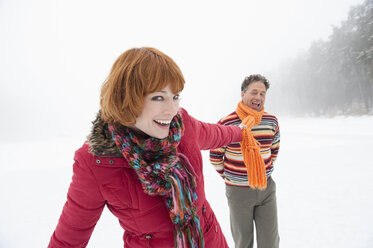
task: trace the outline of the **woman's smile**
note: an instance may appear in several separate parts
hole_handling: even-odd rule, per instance
[[[156,92],[151,93],[145,96],[144,100],[144,104],[142,113],[136,118],[136,122],[134,128],[138,129],[150,136],[155,138],[162,139],[168,136],[171,122],[174,116],[178,113],[179,109],[179,94],[174,94],[171,90],[168,84],[168,86],[161,90]]]

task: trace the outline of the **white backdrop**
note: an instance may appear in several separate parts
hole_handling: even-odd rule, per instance
[[[124,51],[132,47],[149,46],[158,48],[174,59],[183,72],[187,82],[182,98],[182,104],[191,114],[205,121],[216,122],[222,115],[231,112],[240,98],[240,83],[247,74],[271,72],[284,59],[296,56],[299,52],[307,49],[314,40],[326,39],[332,30],[332,25],[338,25],[345,18],[351,5],[361,3],[363,0],[286,0],[252,1],[242,0],[234,1],[206,0],[176,1],[170,0],[146,1],[48,0],[0,0],[0,111],[1,115],[0,132],[0,140],[18,140],[67,136],[82,136],[87,133],[98,106],[100,87],[116,58]],[[269,91],[267,110],[270,110],[270,99],[271,91]]]
[[[307,49],[314,40],[327,39],[333,27],[346,18],[350,5],[359,4],[363,0],[352,0],[214,1],[170,1],[136,1],[0,0],[0,162],[0,207],[0,247],[45,247],[53,230],[65,200],[67,187],[70,181],[73,152],[81,145],[90,128],[90,123],[98,109],[100,87],[116,58],[124,51],[132,47],[149,46],[156,47],[174,59],[183,72],[187,82],[182,97],[182,105],[194,116],[203,121],[214,122],[234,109],[240,98],[240,84],[246,75],[254,73],[267,74],[283,61]],[[372,119],[368,117],[331,119],[287,119],[279,116],[283,142],[274,176],[278,183],[280,226],[283,247],[373,247],[371,188],[372,164],[369,155],[373,146]],[[207,196],[216,210],[228,240],[232,244],[229,231],[223,184],[205,160]],[[121,231],[116,220],[105,212],[94,233],[90,247],[121,247]],[[266,109],[271,113],[271,88],[267,97]],[[325,165],[327,177],[321,173]],[[325,132],[318,133],[325,124]]]

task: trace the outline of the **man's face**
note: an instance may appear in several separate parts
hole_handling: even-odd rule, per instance
[[[244,93],[242,90],[241,94],[243,103],[249,107],[257,111],[261,111],[263,107],[265,102],[266,92],[266,88],[264,83],[260,81],[256,81],[249,84],[247,89]]]

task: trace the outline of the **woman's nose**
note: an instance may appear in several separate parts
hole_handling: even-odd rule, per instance
[[[170,102],[169,100],[164,109],[164,113],[173,117],[174,116],[176,115],[179,109],[179,102],[177,101],[171,100]]]

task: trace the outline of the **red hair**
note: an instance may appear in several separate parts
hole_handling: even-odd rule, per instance
[[[112,124],[121,124],[127,126],[132,125],[136,123],[136,119],[141,113],[143,109],[144,99],[146,95],[160,90],[170,85],[172,92],[176,94],[183,90],[185,81],[180,69],[171,58],[157,49],[148,47],[133,48],[126,51],[119,56],[113,65],[110,73],[102,86],[100,102],[102,119],[107,123]]]

